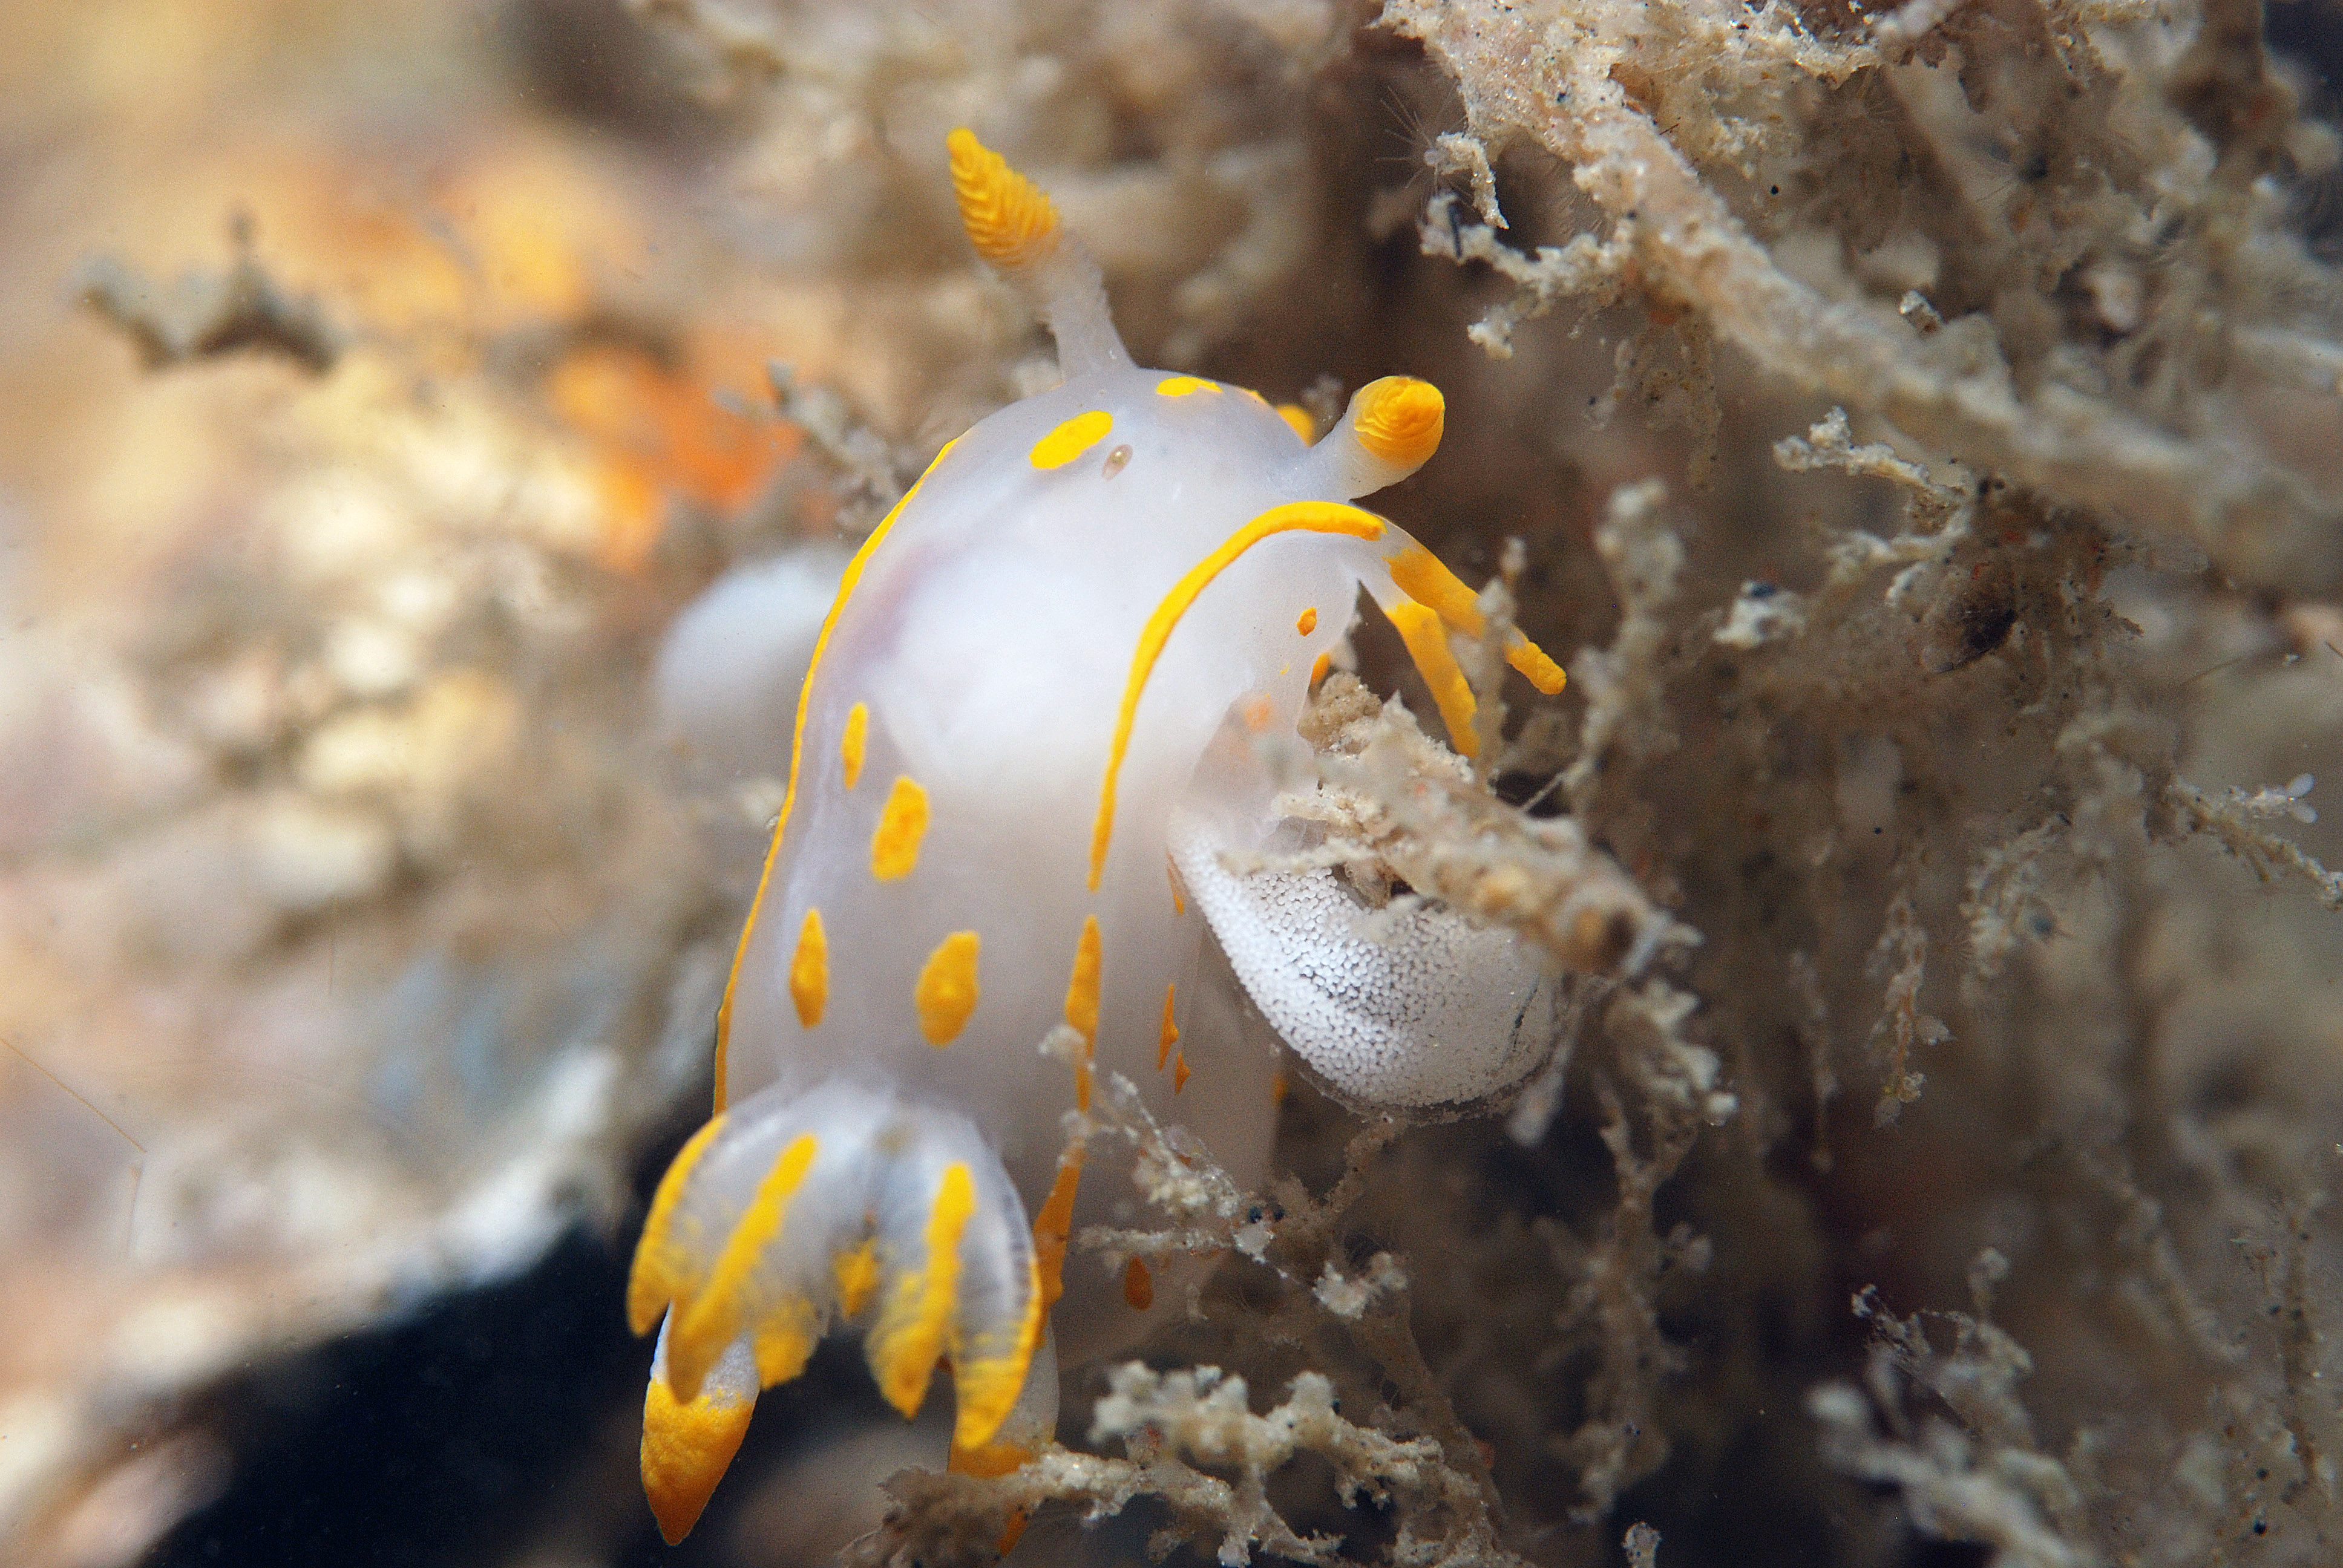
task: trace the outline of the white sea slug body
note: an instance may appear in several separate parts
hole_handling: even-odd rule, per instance
[[[1445,631],[1479,628],[1472,594],[1399,528],[1348,502],[1413,473],[1437,447],[1443,405],[1428,384],[1394,377],[1363,388],[1336,428],[1309,446],[1293,418],[1235,387],[1134,367],[1111,326],[1097,272],[1039,190],[962,130],[950,143],[963,218],[980,253],[1037,296],[1058,341],[1064,384],[997,412],[950,444],[850,565],[806,675],[788,746],[790,788],[719,1019],[716,1116],[681,1151],[657,1194],[636,1259],[628,1307],[637,1332],[661,1328],[645,1412],[644,1482],[670,1541],[689,1530],[738,1444],[759,1389],[793,1377],[832,1322],[868,1316],[867,1357],[887,1399],[911,1414],[940,1359],[954,1372],[956,1458],[975,1464],[1011,1462],[1056,1405],[1045,1337],[1066,1236],[1076,1216],[1108,1218],[1106,1182],[1081,1183],[1060,1123],[1109,1069],[1138,1081],[1161,1116],[1195,1127],[1232,1171],[1260,1170],[1272,1131],[1271,1060],[1192,1060],[1180,1037],[1207,913],[1270,1020],[1345,1091],[1422,1105],[1504,1086],[1534,969],[1495,938],[1436,910],[1380,945],[1351,932],[1325,873],[1247,879],[1221,867],[1220,849],[1260,848],[1278,830],[1271,782],[1243,739],[1292,733],[1319,659],[1342,637],[1361,583],[1398,624],[1460,746],[1471,745],[1470,699]],[[1544,690],[1562,681],[1544,654],[1517,639],[1513,662]],[[1037,1048],[1061,1027],[1085,1042],[1071,1064]]]

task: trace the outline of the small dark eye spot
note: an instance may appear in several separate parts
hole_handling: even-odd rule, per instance
[[[1111,450],[1104,460],[1101,477],[1111,478],[1127,465],[1132,455],[1132,447],[1128,444],[1119,444]]]

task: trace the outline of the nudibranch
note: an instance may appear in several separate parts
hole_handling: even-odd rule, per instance
[[[1264,1163],[1273,1119],[1273,1059],[1186,1036],[1206,921],[1266,1018],[1332,1086],[1359,1099],[1418,1107],[1468,1100],[1518,1080],[1540,1046],[1523,1018],[1542,974],[1506,938],[1427,906],[1359,928],[1359,907],[1331,871],[1242,874],[1233,857],[1281,842],[1263,738],[1292,739],[1301,709],[1364,587],[1403,635],[1458,749],[1473,747],[1473,697],[1448,639],[1484,629],[1474,594],[1398,527],[1351,502],[1415,472],[1441,440],[1444,400],[1427,382],[1393,376],[1362,387],[1335,427],[1312,443],[1307,417],[1223,383],[1135,367],[1111,323],[1099,271],[1040,189],[962,129],[948,144],[964,227],[981,257],[1035,298],[1056,340],[1063,384],[998,411],[948,445],[847,566],[797,697],[785,800],[718,1020],[715,1117],[684,1146],[657,1191],[635,1259],[627,1305],[636,1332],[658,1329],[640,1457],[647,1493],[670,1542],[691,1528],[741,1439],[759,1390],[795,1377],[834,1323],[860,1321],[878,1387],[908,1417],[942,1364],[954,1380],[953,1462],[979,1469],[1013,1465],[1055,1419],[1057,1342],[1105,1349],[1111,1313],[1071,1300],[1050,1330],[1068,1234],[1078,1217],[1110,1218],[1114,1197],[1060,1129],[1101,1070],[1132,1079],[1161,1118],[1195,1127],[1240,1179]],[[1508,658],[1542,692],[1559,690],[1563,672],[1517,635]]]

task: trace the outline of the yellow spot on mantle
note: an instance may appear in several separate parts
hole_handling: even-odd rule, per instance
[[[1172,376],[1165,378],[1157,384],[1156,391],[1161,396],[1176,397],[1204,391],[1219,391],[1218,384],[1207,379],[1187,376]]]
[[[1468,758],[1475,756],[1478,743],[1472,726],[1477,706],[1469,684],[1446,641],[1447,632],[1441,618],[1433,609],[1410,599],[1393,605],[1387,612],[1438,708],[1455,751]]]
[[[920,847],[930,818],[927,795],[921,787],[906,776],[899,776],[886,802],[871,845],[871,869],[874,879],[882,882],[899,880],[910,875],[916,866]]]
[[[1182,1091],[1191,1075],[1191,1070],[1185,1060],[1184,1050],[1175,1052],[1174,1062],[1174,1091],[1175,1096]]]
[[[1042,258],[1056,247],[1060,223],[1049,197],[998,154],[984,146],[972,132],[962,126],[950,133],[947,143],[955,193],[965,228],[974,247],[986,261],[1005,270],[1022,266]]]
[[[840,744],[844,787],[850,791],[857,786],[865,760],[869,714],[867,704],[857,702],[850,710],[844,725]]]
[[[1181,1037],[1175,1020],[1175,984],[1167,984],[1159,1038],[1159,1050],[1156,1066],[1159,1072],[1162,1070],[1171,1052],[1178,1043]]]
[[[793,810],[811,699],[828,643],[869,561],[877,553],[893,526],[960,439],[956,437],[942,447],[921,476],[873,529],[847,565],[835,598],[822,624],[800,690],[793,724],[789,781],[769,844],[749,912],[738,940],[718,1014],[714,1081],[714,1109],[720,1113],[729,1101],[729,1033],[732,1002]]]
[[[802,1028],[812,1029],[820,1023],[826,1008],[828,976],[826,934],[819,908],[808,908],[789,970],[789,989]]]
[[[1318,622],[1318,613],[1314,606],[1304,609],[1297,618],[1296,628],[1298,634],[1306,637],[1315,631]]]
[[[915,987],[915,1002],[922,1034],[931,1045],[946,1046],[962,1030],[979,1000],[978,968],[980,940],[975,931],[964,930],[948,935],[930,954],[920,972]]]
[[[1065,999],[1064,1012],[1067,1023],[1083,1036],[1086,1052],[1094,1050],[1100,1011],[1101,972],[1102,953],[1101,931],[1094,915],[1085,917]]]
[[[1332,662],[1332,651],[1331,648],[1321,652],[1313,662],[1309,680],[1313,688],[1322,681],[1331,669]]]
[[[1305,445],[1313,443],[1317,437],[1315,420],[1309,411],[1298,404],[1283,403],[1275,406],[1275,411],[1291,427]]]
[[[956,1162],[945,1170],[927,1221],[924,1266],[903,1274],[870,1339],[868,1354],[884,1398],[907,1419],[918,1414],[937,1361],[946,1348],[960,1270],[959,1240],[976,1206],[972,1179],[966,1164]]]
[[[1113,425],[1112,416],[1105,410],[1094,409],[1077,415],[1059,425],[1035,445],[1031,453],[1031,461],[1036,468],[1055,469],[1076,460],[1105,437]]]
[[[1437,388],[1428,382],[1407,377],[1385,377],[1369,384],[1358,396],[1353,423],[1360,445],[1381,461],[1413,469],[1431,458],[1440,444],[1444,422],[1444,399]]]

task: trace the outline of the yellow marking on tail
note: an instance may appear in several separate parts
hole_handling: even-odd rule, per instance
[[[923,1267],[902,1275],[870,1341],[869,1355],[884,1398],[907,1419],[918,1414],[936,1363],[948,1347],[960,1269],[959,1240],[976,1206],[973,1182],[967,1165],[956,1161],[944,1171],[926,1228]]]
[[[1219,391],[1217,384],[1208,379],[1187,376],[1172,376],[1157,383],[1156,391],[1161,396],[1176,397],[1204,391]]]
[[[714,1080],[714,1110],[721,1113],[729,1101],[729,1026],[739,974],[793,809],[811,693],[830,637],[866,567],[899,518],[959,440],[947,441],[927,469],[870,534],[850,561],[819,635],[801,687],[794,722],[789,784],[769,844],[751,907],[739,939],[718,1015]]]
[[[753,1402],[729,1393],[707,1393],[688,1403],[676,1400],[665,1378],[649,1379],[645,1400],[639,1464],[645,1493],[667,1544],[678,1545],[693,1528],[743,1440],[753,1412]]]
[[[789,989],[801,1026],[809,1030],[820,1024],[825,1012],[828,983],[827,943],[823,922],[818,907],[808,908],[789,970]]]
[[[1175,864],[1166,853],[1167,879],[1169,883],[1175,916],[1184,916],[1185,910],[1184,896],[1181,880]]]
[[[873,879],[882,882],[898,880],[909,876],[916,867],[921,841],[930,821],[930,809],[926,790],[907,776],[898,776],[884,807],[871,842],[870,861]]]
[[[1087,1061],[1075,1064],[1075,1087],[1077,1110],[1085,1112],[1089,1110],[1092,1092],[1092,1071]]]
[[[1175,984],[1167,984],[1159,1040],[1159,1050],[1156,1066],[1159,1072],[1162,1070],[1171,1051],[1179,1043],[1180,1034],[1175,1020]]]
[[[1281,533],[1296,531],[1346,535],[1372,542],[1383,537],[1384,522],[1363,509],[1340,503],[1302,500],[1271,508],[1248,522],[1180,579],[1149,618],[1135,649],[1101,785],[1101,803],[1094,825],[1088,887],[1092,892],[1099,889],[1111,833],[1119,772],[1136,719],[1138,708],[1151,669],[1183,613],[1221,572],[1262,540]]]
[[[1122,1281],[1122,1292],[1127,1304],[1135,1311],[1146,1311],[1151,1306],[1153,1298],[1151,1276],[1144,1262],[1134,1256],[1127,1263]]]
[[[996,1558],[1005,1558],[1018,1544],[1030,1521],[1030,1512],[1022,1507],[1011,1510],[1001,1535],[996,1540],[993,1549]]]
[[[1440,617],[1431,608],[1409,598],[1389,608],[1388,614],[1432,694],[1456,752],[1470,759],[1477,753],[1477,740],[1472,726],[1477,705],[1470,686],[1446,641],[1447,633]]]
[[[1407,376],[1383,377],[1363,388],[1356,400],[1353,425],[1361,445],[1381,461],[1413,469],[1432,457],[1441,441],[1444,421],[1444,398],[1433,385]]]
[[[1010,1473],[1035,1457],[1034,1451],[1016,1442],[988,1442],[966,1450],[955,1442],[949,1453],[947,1470],[950,1473],[990,1478]]]
[[[697,1394],[709,1370],[742,1327],[743,1292],[766,1249],[781,1231],[790,1201],[818,1153],[819,1141],[812,1132],[799,1135],[783,1150],[733,1231],[707,1281],[680,1314],[669,1333],[667,1362],[669,1381],[679,1395]],[[768,1376],[764,1322],[757,1324],[759,1378],[768,1385],[796,1375],[812,1345],[810,1332],[804,1333],[804,1350],[793,1352],[793,1332],[812,1328],[810,1305],[799,1302],[800,1313],[783,1302],[773,1310],[782,1322],[774,1342],[778,1376]],[[796,1365],[787,1364],[789,1354],[795,1353]]]
[[[857,1247],[837,1253],[832,1260],[833,1275],[839,1297],[840,1316],[849,1319],[858,1316],[868,1303],[878,1283],[879,1274],[875,1239],[866,1241]]]
[[[1062,1270],[1071,1230],[1072,1215],[1085,1154],[1084,1146],[1075,1142],[1062,1153],[1051,1189],[1032,1224],[1041,1310],[1045,1314],[1063,1293]]]
[[[1305,445],[1313,444],[1317,437],[1315,419],[1307,409],[1297,404],[1282,403],[1275,406],[1275,411],[1295,433]]]
[[[1085,918],[1065,999],[1064,1013],[1067,1023],[1083,1036],[1086,1054],[1094,1051],[1100,1011],[1101,973],[1102,952],[1100,929],[1094,914]]]
[[[963,225],[975,249],[988,263],[1005,270],[1024,266],[1049,255],[1056,246],[1060,232],[1059,219],[1048,196],[998,154],[984,146],[972,132],[964,127],[954,129],[946,139],[953,184]]]
[[[1191,1075],[1191,1070],[1185,1060],[1184,1050],[1180,1050],[1175,1053],[1174,1061],[1174,1091],[1175,1096],[1182,1091]]]
[[[962,1030],[979,1001],[978,969],[980,941],[976,932],[965,930],[949,934],[927,959],[915,986],[915,1004],[922,1033],[931,1046],[947,1046]]]
[[[1309,681],[1313,688],[1322,681],[1331,669],[1332,662],[1332,649],[1328,649],[1321,652],[1313,662]]]
[[[638,1336],[651,1332],[670,1303],[685,1289],[689,1262],[670,1231],[674,1213],[696,1165],[723,1125],[720,1114],[705,1124],[687,1141],[664,1175],[652,1201],[631,1266],[626,1302],[630,1331]]]
[[[1054,427],[1031,449],[1031,462],[1035,468],[1056,469],[1074,461],[1101,440],[1112,427],[1112,416],[1106,411],[1094,409],[1074,416]]]
[[[1484,634],[1486,620],[1478,605],[1477,595],[1433,554],[1420,544],[1411,543],[1388,559],[1387,568],[1402,593],[1433,609],[1449,627],[1467,636],[1477,638]],[[1508,640],[1506,660],[1545,696],[1561,692],[1567,678],[1554,661],[1516,628]]]
[[[843,785],[850,792],[856,786],[862,770],[866,754],[869,712],[867,704],[859,702],[851,707],[845,721],[840,743]]]
[[[1032,1354],[1040,1343],[1042,1329],[1042,1305],[1038,1258],[1029,1257],[1028,1292],[1023,1313],[1003,1352],[972,1355],[969,1345],[960,1344],[954,1347],[955,1430],[951,1446],[952,1463],[957,1465],[964,1454],[979,1462],[1001,1427],[1013,1410],[1029,1372]]]
[[[821,1336],[821,1317],[812,1302],[802,1296],[790,1296],[771,1309],[755,1328],[751,1347],[762,1388],[795,1380],[803,1371]]]

